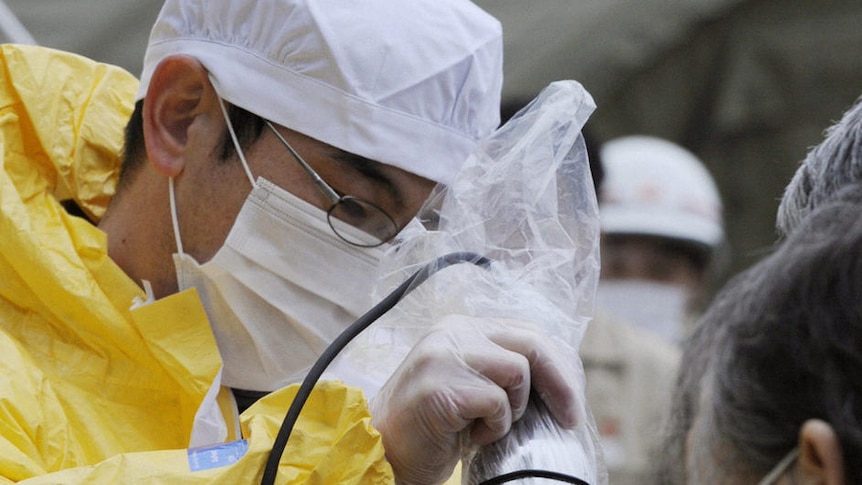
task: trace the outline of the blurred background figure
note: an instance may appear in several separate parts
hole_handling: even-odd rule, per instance
[[[657,445],[664,418],[669,409],[680,358],[679,342],[686,330],[686,321],[694,315],[696,307],[707,298],[708,281],[712,264],[724,238],[719,193],[707,170],[694,155],[673,143],[655,137],[636,135],[612,140],[593,150],[591,164],[600,176],[596,179],[602,228],[602,272],[597,296],[595,317],[585,335],[581,349],[587,380],[587,396],[601,437],[611,485],[646,484],[651,466],[651,454]]]
[[[710,278],[724,239],[721,198],[712,177],[702,163],[690,152],[671,142],[654,137],[637,135],[614,139],[601,146],[601,160],[605,175],[599,194],[602,234],[602,272],[597,298],[597,307],[608,316],[646,329],[668,341],[678,343],[684,335],[689,322],[708,296]]]

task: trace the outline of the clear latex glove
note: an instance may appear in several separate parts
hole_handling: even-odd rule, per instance
[[[569,365],[572,361],[554,341],[534,327],[518,321],[450,315],[434,326],[412,350],[371,403],[373,424],[381,433],[387,456],[399,485],[441,483],[449,477],[461,455],[461,432],[467,432],[471,443],[479,446],[493,442],[506,434],[514,421],[524,414],[532,387],[543,399],[559,423],[566,428],[576,426],[578,419],[576,396],[583,394]]]

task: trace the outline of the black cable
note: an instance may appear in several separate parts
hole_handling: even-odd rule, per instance
[[[542,478],[546,478],[566,483],[570,483],[580,485],[589,485],[588,483],[580,479],[563,473],[544,470],[530,469],[526,469],[508,473],[491,478],[480,483],[479,485],[497,485],[521,479],[533,477]]]
[[[467,252],[457,252],[443,256],[427,264],[412,275],[370,310],[361,316],[338,336],[324,351],[312,367],[301,384],[277,434],[266,464],[261,482],[262,485],[274,485],[280,460],[298,417],[314,386],[327,367],[347,344],[363,330],[388,311],[413,289],[439,270],[456,263],[469,262],[486,268],[491,261],[483,256]]]

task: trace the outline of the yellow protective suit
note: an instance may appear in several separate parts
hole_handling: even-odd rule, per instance
[[[72,198],[94,222],[102,216],[115,187],[125,124],[132,110],[138,80],[122,70],[65,53],[37,47],[0,45],[0,169],[0,409],[0,481],[34,483],[258,483],[275,434],[295,392],[295,387],[269,394],[237,418],[233,406],[222,399],[222,415],[230,430],[240,423],[242,439],[232,436],[219,447],[188,450],[195,418],[222,365],[200,301],[193,289],[131,310],[132,301],[145,295],[107,255],[106,235],[85,219],[68,215],[58,201]],[[281,462],[278,483],[393,483],[391,468],[385,460],[379,435],[372,427],[361,391],[332,382],[322,384],[306,405]]]

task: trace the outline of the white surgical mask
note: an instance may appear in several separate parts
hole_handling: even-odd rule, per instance
[[[248,390],[271,391],[300,380],[329,343],[360,315],[371,307],[370,290],[375,280],[382,248],[360,248],[346,243],[333,233],[326,220],[326,213],[262,178],[252,181],[253,188],[243,205],[223,246],[208,263],[200,264],[183,251],[178,229],[172,179],[170,183],[172,216],[174,220],[178,251],[174,256],[180,290],[196,287],[209,318],[224,364],[222,384]],[[233,142],[250,179],[251,173],[239,146]]]
[[[614,319],[641,327],[651,331],[667,341],[678,343],[684,335],[687,303],[687,292],[683,286],[658,283],[647,280],[610,280],[599,282],[596,295],[596,306],[602,313]]]

